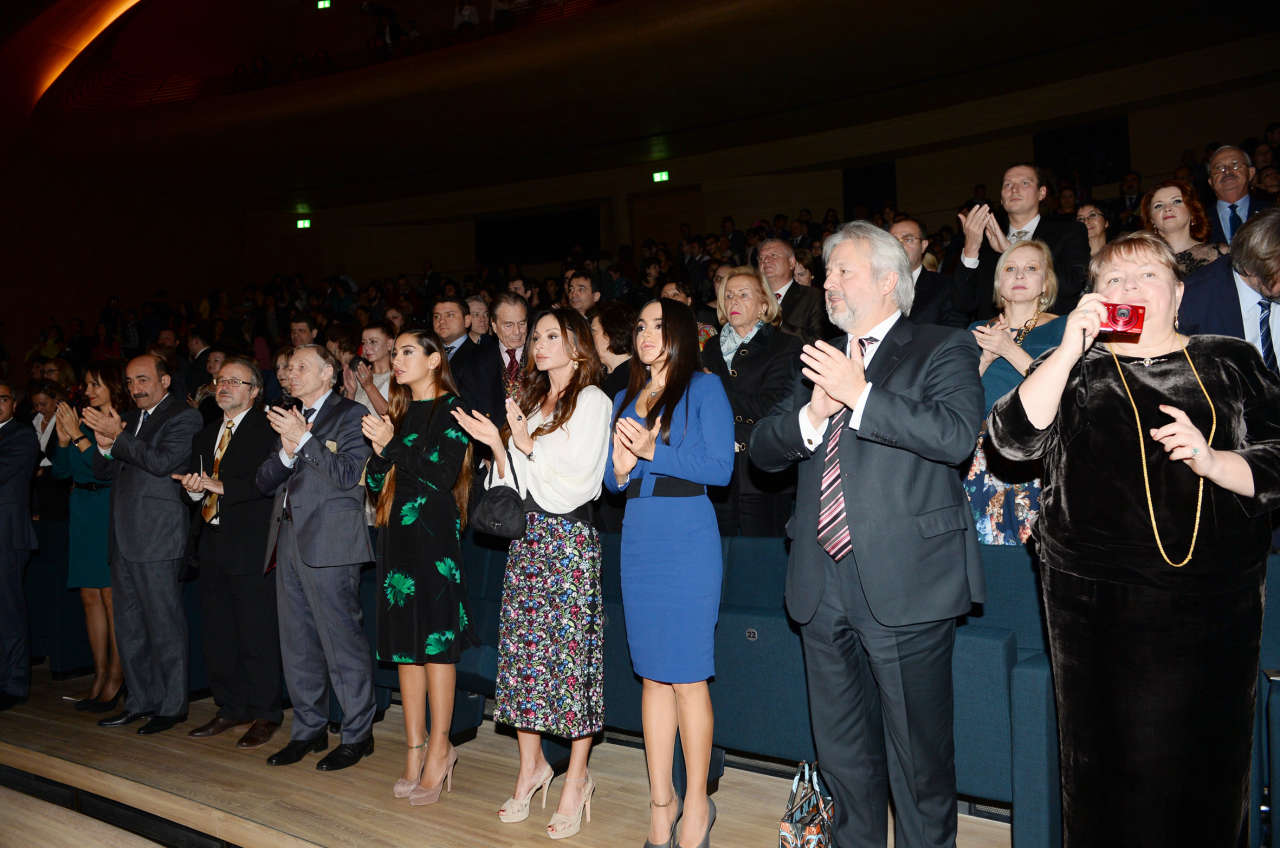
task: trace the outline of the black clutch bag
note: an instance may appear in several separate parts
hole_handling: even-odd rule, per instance
[[[508,452],[507,467],[517,488],[498,486],[485,490],[470,512],[470,524],[474,530],[507,539],[521,538],[526,532],[526,516],[524,502],[518,491],[518,481]]]

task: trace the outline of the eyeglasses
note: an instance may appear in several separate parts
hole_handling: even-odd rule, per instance
[[[1094,211],[1077,217],[1078,223],[1103,217],[1102,213],[1098,211]]]
[[[1218,176],[1224,176],[1228,173],[1235,173],[1246,169],[1249,166],[1239,161],[1232,161],[1234,162],[1224,164],[1211,168],[1211,174]]]
[[[904,235],[897,238],[903,245],[909,245],[922,241],[921,237],[914,235]]]
[[[241,386],[253,386],[251,382],[242,380],[234,377],[227,377],[225,378],[216,378],[213,382],[215,386],[224,387],[237,388]]]

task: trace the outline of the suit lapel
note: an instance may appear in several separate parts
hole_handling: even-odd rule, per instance
[[[883,382],[905,357],[909,343],[914,334],[913,326],[903,315],[892,326],[884,339],[880,343],[866,372],[866,379],[872,383]]]

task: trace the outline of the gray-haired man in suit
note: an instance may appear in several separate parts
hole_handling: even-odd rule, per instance
[[[136,407],[122,420],[113,408],[103,412],[87,407],[83,419],[94,432],[99,450],[91,455],[96,477],[113,481],[111,493],[110,548],[115,630],[128,694],[123,712],[98,722],[102,726],[124,726],[144,717],[150,720],[137,731],[146,735],[167,730],[186,719],[188,686],[188,633],[179,580],[183,566],[190,526],[189,499],[171,475],[187,468],[193,438],[203,425],[200,413],[169,392],[170,378],[163,359],[149,354],[132,359],[126,367],[126,387]]]
[[[847,335],[801,349],[804,383],[754,428],[750,444],[751,459],[765,471],[778,471],[799,462],[796,510],[789,529],[792,543],[786,586],[787,611],[801,626],[817,756],[835,801],[838,846],[886,845],[889,791],[895,804],[895,845],[904,848],[954,845],[957,825],[951,666],[956,619],[984,596],[973,519],[955,466],[967,462],[980,427],[984,405],[977,344],[963,330],[909,322],[913,293],[908,258],[896,238],[863,221],[844,226],[825,243],[827,314]]]
[[[281,650],[286,682],[294,709],[290,743],[267,760],[272,766],[296,763],[308,753],[327,748],[327,693],[330,680],[343,711],[342,742],[316,765],[319,770],[330,771],[348,767],[373,751],[372,725],[374,714],[372,653],[363,629],[358,591],[361,565],[374,559],[365,520],[362,473],[371,450],[360,429],[365,408],[332,390],[341,368],[323,346],[309,344],[295,348],[289,363],[291,394],[303,402],[304,410],[268,407],[268,421],[280,437],[278,448],[258,469],[256,481],[262,492],[275,495],[265,568],[275,550]]]

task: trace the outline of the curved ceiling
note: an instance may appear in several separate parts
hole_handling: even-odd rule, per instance
[[[294,0],[155,0],[134,7],[91,52],[95,61],[71,64],[52,97],[24,121],[27,148],[90,169],[107,156],[120,180],[181,181],[197,190],[229,194],[250,208],[281,208],[304,195],[312,205],[332,205],[651,161],[829,129],[1025,88],[1241,37],[1279,24],[1223,19],[1201,2],[1128,2],[1105,10],[1106,25],[1063,19],[1062,7],[1052,4],[1021,5],[1015,17],[998,0],[922,0],[907,9],[899,5],[781,0],[618,0],[583,15],[336,74],[229,95],[208,84],[266,44],[297,45],[299,34],[285,29],[291,15],[313,14],[315,5]],[[0,74],[4,103],[25,103],[88,31],[132,5],[131,0],[58,0],[0,48],[0,70],[23,56],[21,78]],[[104,84],[103,67],[205,94],[155,97],[147,103],[85,111],[71,106]]]

